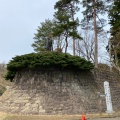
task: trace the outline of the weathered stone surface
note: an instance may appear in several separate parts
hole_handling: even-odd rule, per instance
[[[6,92],[0,98],[0,110],[3,110],[8,112],[24,114],[80,114],[84,112],[89,113],[95,113],[99,112],[98,97],[97,91],[98,92],[104,93],[103,82],[105,81],[109,81],[110,83],[110,88],[111,90],[113,107],[114,111],[117,111],[120,107],[120,84],[112,73],[105,71],[95,70],[91,72],[75,72],[60,70],[36,70],[32,71],[22,71],[17,74],[14,80],[14,84],[12,87],[8,87]],[[101,98],[102,102],[102,112],[106,112],[105,98]]]

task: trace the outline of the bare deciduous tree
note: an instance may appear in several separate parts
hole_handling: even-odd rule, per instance
[[[78,55],[88,60],[93,62],[94,64],[94,34],[91,32],[90,34],[90,30],[85,30],[83,34],[84,38],[83,36],[83,40],[76,40],[76,50]]]

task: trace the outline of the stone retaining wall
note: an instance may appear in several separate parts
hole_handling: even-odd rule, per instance
[[[120,111],[120,80],[119,80],[117,75],[114,73],[109,71],[105,71],[96,69],[94,71],[94,77],[96,82],[98,86],[98,89],[100,93],[104,93],[103,83],[104,81],[108,81],[110,86],[111,96],[113,107],[114,111]],[[104,98],[101,98],[102,102],[102,110],[103,112],[106,111],[106,103]]]
[[[80,114],[84,112],[85,113],[99,113],[98,96],[97,92],[99,92],[103,93],[104,91],[103,86],[103,82],[105,81],[109,81],[112,95],[113,107],[115,111],[119,110],[120,106],[120,85],[114,75],[109,72],[105,71],[95,70],[91,72],[74,72],[62,70],[55,70],[50,69],[52,70],[44,70],[24,71],[18,72],[14,80],[14,86],[8,88],[6,92],[4,93],[0,99],[0,110],[3,110],[9,112],[23,114]],[[105,103],[105,98],[102,98],[102,112],[105,112],[106,108]]]

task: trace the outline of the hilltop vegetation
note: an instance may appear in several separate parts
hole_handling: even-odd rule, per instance
[[[69,54],[54,52],[42,52],[38,53],[34,53],[18,56],[15,57],[11,60],[7,66],[8,71],[6,76],[6,80],[7,79],[12,81],[17,71],[19,71],[25,69],[29,70],[34,69],[42,69],[40,68],[44,69],[44,68],[46,69],[51,68],[66,69],[70,69],[75,71],[75,70],[79,71],[77,70],[88,70],[93,69],[94,65],[89,61],[88,61],[83,58],[77,56],[73,56]]]

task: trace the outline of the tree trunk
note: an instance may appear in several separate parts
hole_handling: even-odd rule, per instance
[[[73,37],[73,56],[75,56],[75,39]]]
[[[68,41],[67,40],[68,36],[67,38],[68,35],[67,34],[65,40],[66,44],[65,49],[65,53],[67,53]]]
[[[112,73],[112,63],[111,56],[112,58],[111,53],[111,40],[109,38],[109,51],[110,63],[110,70]]]
[[[75,38],[73,36],[73,56],[75,56]],[[71,9],[72,21],[74,22],[75,21],[74,18],[74,13],[72,5],[71,4]],[[73,32],[75,28],[73,26]]]
[[[96,18],[96,0],[93,0],[94,12],[93,11],[94,23],[94,29],[95,39],[94,37],[95,43],[95,50],[94,59],[95,63],[93,64],[95,64],[95,68],[98,68],[98,44],[97,31]]]

